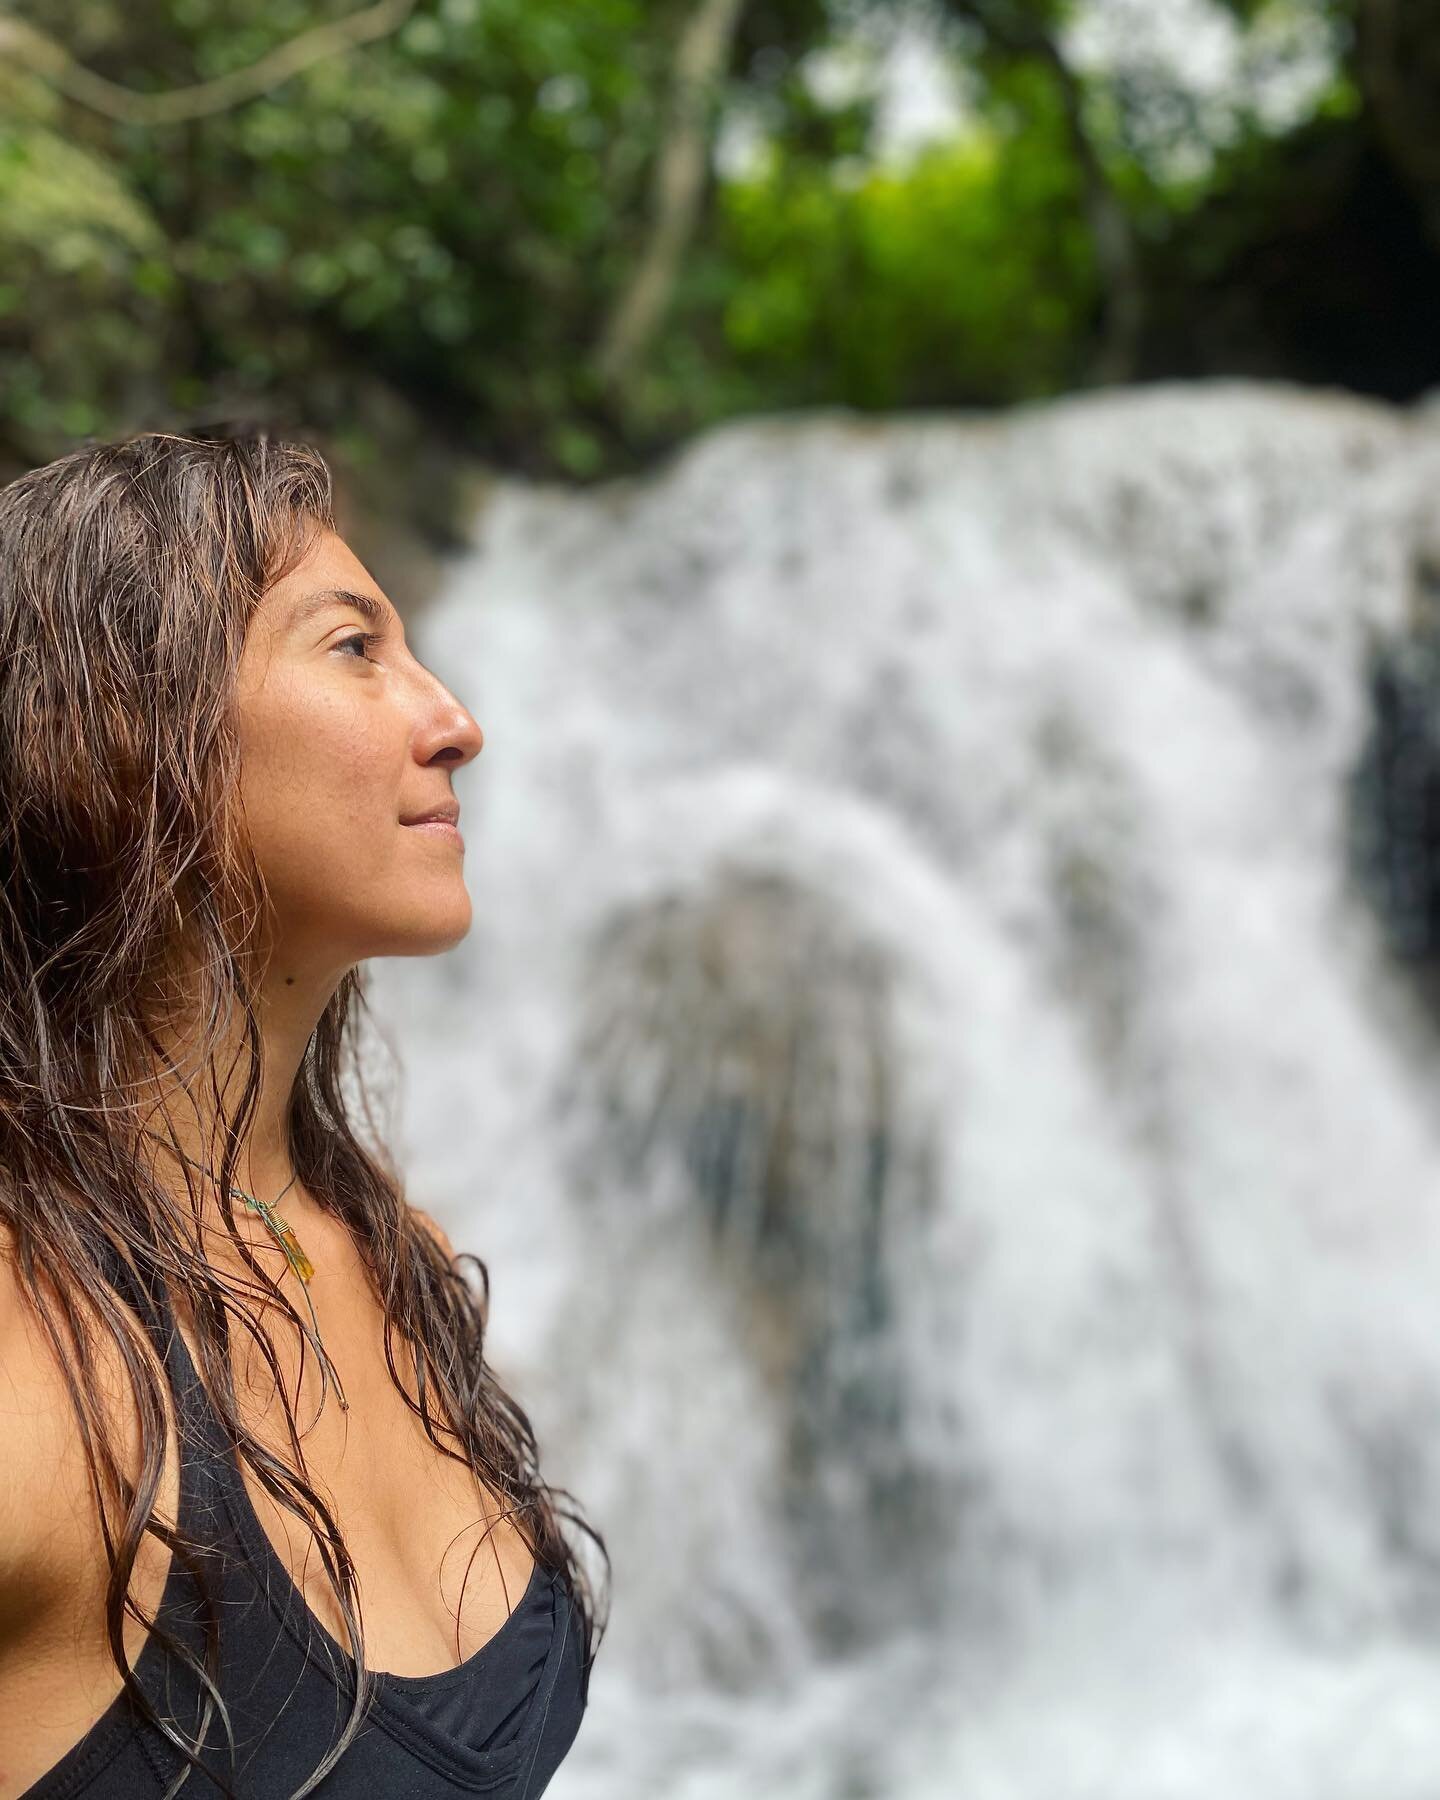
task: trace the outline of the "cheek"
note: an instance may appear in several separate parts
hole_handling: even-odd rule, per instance
[[[255,851],[268,880],[290,887],[328,879],[359,864],[376,867],[396,822],[394,759],[387,737],[361,708],[311,696],[303,707],[279,694],[263,708],[255,709],[242,727],[242,793]]]

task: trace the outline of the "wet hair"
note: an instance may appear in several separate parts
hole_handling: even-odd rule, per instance
[[[309,1480],[290,1402],[250,1298],[303,1324],[287,1296],[253,1259],[234,1227],[232,1172],[259,1099],[262,1043],[257,1011],[267,890],[244,829],[234,692],[249,618],[267,590],[300,563],[317,533],[335,529],[333,476],[321,450],[250,425],[240,430],[155,431],[81,448],[0,487],[0,1220],[10,1241],[17,1287],[52,1348],[81,1431],[109,1564],[104,1611],[112,1658],[137,1706],[186,1759],[170,1794],[183,1784],[218,1709],[234,1756],[234,1730],[219,1686],[219,1597],[207,1595],[204,1662],[127,1593],[145,1532],[155,1535],[207,1590],[204,1551],[156,1515],[168,1436],[163,1367],[111,1279],[115,1257],[186,1304],[205,1391],[257,1481],[312,1532],[338,1601],[358,1677],[346,1729],[291,1800],[309,1793],[354,1741],[371,1696],[354,1566],[336,1521]],[[483,1359],[490,1275],[478,1256],[450,1256],[415,1208],[377,1132],[358,1043],[366,989],[360,965],[345,973],[311,1035],[288,1103],[288,1155],[304,1189],[352,1235],[384,1314],[388,1372],[437,1448],[467,1464],[583,1611],[586,1674],[602,1634],[588,1577],[558,1521],[575,1520],[608,1555],[603,1538],[540,1477],[534,1430]],[[180,1018],[210,1085],[204,1118],[221,1218],[257,1285],[222,1277],[203,1255],[200,1199],[184,1162],[187,1206],[155,1179],[145,1136],[157,1080],[191,1093],[192,1071],[174,1062],[164,1026]],[[155,1711],[126,1658],[121,1628],[127,1607],[199,1680],[204,1714],[193,1742]],[[296,1466],[261,1446],[238,1415],[229,1352],[231,1319],[251,1334],[275,1373]],[[97,1333],[107,1334],[126,1371],[141,1426],[141,1470],[127,1473],[95,1379]],[[226,1048],[249,1062],[234,1114],[226,1112],[213,1064]],[[413,1368],[418,1405],[396,1373],[397,1335]]]

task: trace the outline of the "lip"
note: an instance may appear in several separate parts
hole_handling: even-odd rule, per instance
[[[403,823],[406,829],[434,835],[447,839],[464,849],[464,839],[457,826],[442,818],[427,818]]]

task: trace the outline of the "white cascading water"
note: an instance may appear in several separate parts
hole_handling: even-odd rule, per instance
[[[842,412],[746,421],[709,433],[652,475],[578,494],[502,480],[411,643],[481,720],[487,748],[458,778],[473,929],[446,955],[373,966],[372,1001],[402,1064],[396,1143],[412,1193],[491,1271],[490,1360],[532,1418],[547,1479],[573,1493],[613,1556],[612,1614],[579,1739],[550,1792],[576,1800],[1431,1800],[1440,1789],[1440,1043],[1346,872],[1346,785],[1369,730],[1366,646],[1406,628],[1417,560],[1440,542],[1440,415],[1278,387],[1225,383],[1094,396],[993,417],[861,419]]]

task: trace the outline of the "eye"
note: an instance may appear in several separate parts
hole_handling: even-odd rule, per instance
[[[358,660],[370,660],[368,652],[379,646],[383,640],[381,634],[369,633],[355,633],[331,647],[335,649],[357,644],[361,646]]]

